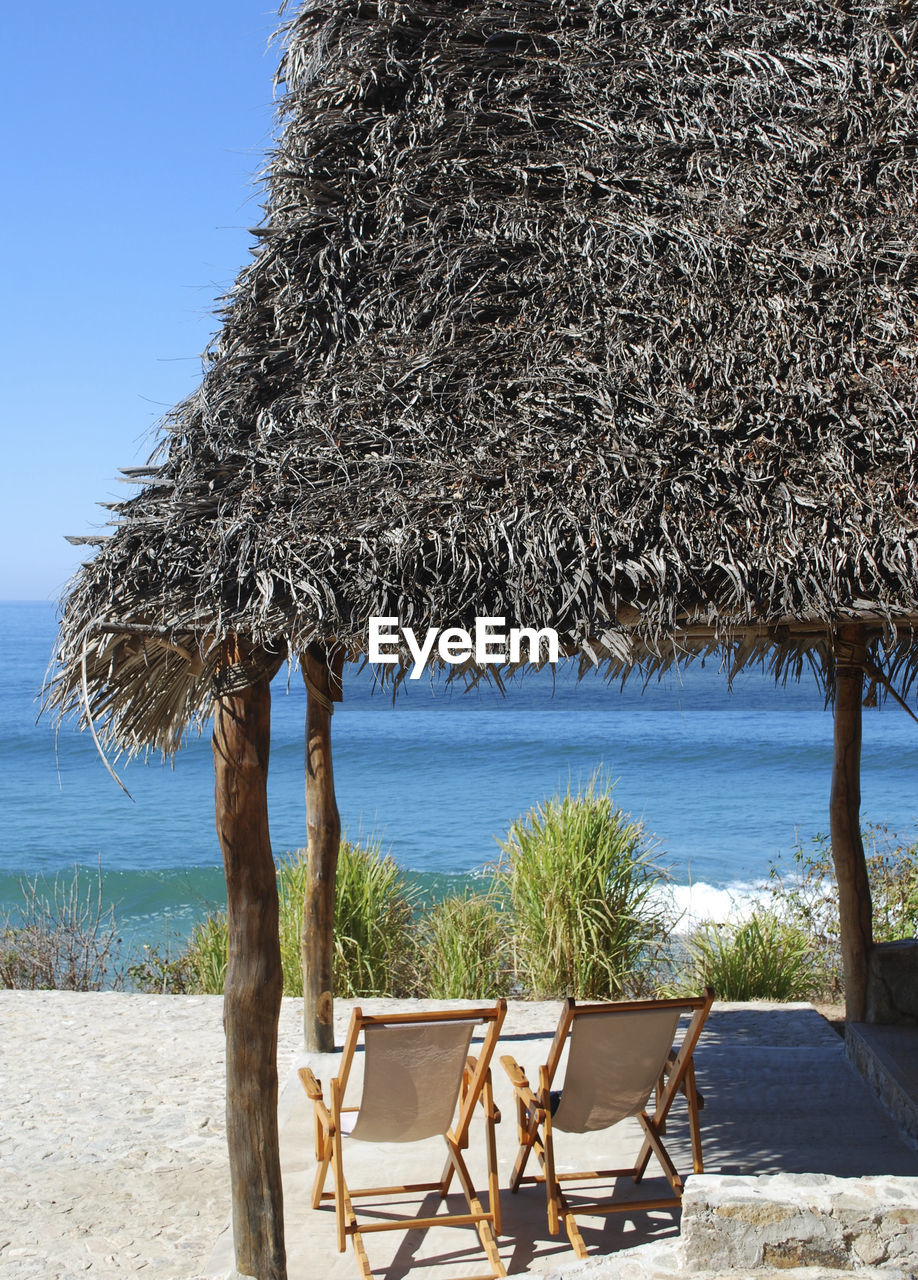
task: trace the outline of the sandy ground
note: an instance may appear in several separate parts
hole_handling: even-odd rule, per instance
[[[140,1276],[166,1280],[198,1276],[229,1213],[229,1180],[225,1138],[222,997],[0,991],[0,1275],[6,1280],[69,1280],[70,1276]],[[282,1012],[280,1068],[282,1080],[301,1045],[301,1001],[286,998]]]
[[[227,1275],[232,1252],[229,1232],[229,1174],[225,1138],[222,997],[0,991],[0,1280],[64,1280],[83,1275],[181,1280]],[[853,1177],[869,1174],[915,1174],[917,1157],[846,1062],[839,1037],[809,1007],[717,1006],[709,1021],[699,1059],[699,1083],[709,1098],[703,1121],[707,1170],[720,1173],[817,1172]],[[297,1107],[282,1125],[282,1157],[287,1143],[285,1190],[289,1192],[288,1251],[292,1277],[355,1273],[351,1256],[321,1255],[321,1216],[305,1211],[312,1170],[310,1119],[292,1068],[302,1056],[301,1000],[287,998],[280,1017],[279,1083],[295,1086]],[[501,1038],[531,1071],[557,1018],[557,1004],[512,1006]],[[500,1135],[507,1169],[515,1153],[512,1124]],[[335,1036],[340,1044],[351,1002],[338,1002]],[[550,1248],[544,1259],[533,1257],[525,1269],[542,1270],[553,1261]],[[619,1250],[630,1243],[617,1235],[604,1243]],[[498,1102],[513,1113],[509,1097]]]

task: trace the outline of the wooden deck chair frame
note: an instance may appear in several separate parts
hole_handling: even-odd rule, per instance
[[[510,1180],[510,1190],[515,1193],[523,1183],[545,1183],[549,1232],[557,1235],[562,1221],[577,1257],[588,1256],[571,1207],[562,1190],[560,1183],[629,1177],[637,1184],[642,1180],[652,1154],[659,1161],[673,1194],[668,1197],[622,1202],[601,1201],[577,1205],[576,1213],[596,1214],[675,1207],[682,1203],[683,1183],[662,1141],[669,1112],[677,1092],[684,1092],[688,1106],[694,1173],[704,1172],[698,1112],[704,1103],[696,1087],[693,1054],[715,996],[709,988],[702,997],[670,1000],[650,1000],[578,1005],[573,999],[566,1000],[545,1066],[540,1067],[538,1090],[531,1088],[526,1076],[513,1058],[505,1055],[500,1060],[514,1088],[520,1146]],[[630,1168],[557,1173],[554,1160],[551,1089],[574,1019],[595,1014],[677,1008],[691,1013],[690,1023],[678,1049],[671,1049],[661,1067],[657,1082],[655,1105],[652,1116],[645,1107],[637,1116],[645,1137],[635,1163]],[[533,1151],[541,1167],[541,1174],[526,1176],[524,1170]]]
[[[364,1015],[359,1008],[354,1008],[337,1076],[329,1082],[329,1104],[324,1101],[321,1085],[308,1067],[297,1072],[314,1109],[317,1169],[312,1195],[312,1208],[318,1208],[323,1200],[334,1200],[339,1252],[346,1252],[347,1237],[351,1237],[363,1280],[373,1280],[363,1237],[366,1233],[389,1230],[407,1231],[449,1225],[475,1227],[491,1268],[486,1276],[473,1277],[468,1280],[490,1280],[507,1275],[495,1242],[501,1231],[495,1128],[501,1117],[494,1103],[490,1063],[506,1013],[506,1000],[500,999],[495,1006],[384,1015]],[[409,1024],[419,1026],[470,1020],[487,1026],[479,1055],[466,1057],[454,1123],[444,1134],[448,1158],[438,1181],[356,1189],[349,1187],[345,1179],[342,1156],[342,1114],[360,1111],[357,1107],[343,1107],[346,1086],[359,1038],[367,1028]],[[358,1223],[353,1203],[358,1197],[381,1197],[436,1191],[444,1199],[455,1175],[467,1202],[469,1212]],[[488,1169],[488,1211],[484,1208],[475,1190],[462,1153],[468,1145],[470,1125],[479,1102],[484,1114]],[[323,1190],[330,1170],[333,1178],[333,1191]]]

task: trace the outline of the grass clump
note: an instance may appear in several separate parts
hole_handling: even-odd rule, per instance
[[[683,991],[708,982],[722,999],[739,1001],[756,999],[785,1000],[806,999],[841,1000],[845,994],[837,894],[830,838],[819,834],[807,845],[796,845],[789,866],[779,859],[771,863],[768,885],[770,901],[744,922],[703,923],[685,943],[686,960],[675,986]],[[862,832],[872,899],[874,941],[884,942],[915,935],[918,930],[918,843],[904,840],[883,825],[867,825]]]
[[[366,846],[344,840],[339,849],[336,884],[335,929],[335,992],[341,997],[404,996],[410,993],[414,966],[413,910],[418,896],[392,858],[382,853],[378,844]]]
[[[380,995],[403,996],[409,994],[412,986],[414,943],[411,927],[414,893],[391,857],[382,854],[378,844],[363,845],[342,839],[339,850],[336,881],[335,929],[335,994],[344,998]],[[224,991],[227,965],[228,927],[225,912],[217,912],[195,926],[184,954],[165,973],[162,964],[152,978],[158,983],[161,976],[170,982],[169,989],[216,995]],[[284,995],[303,995],[300,937],[307,873],[307,851],[299,849],[278,865],[279,927]]]
[[[510,941],[508,936],[506,915],[501,911],[498,896],[493,891],[486,893],[469,893],[446,897],[427,910],[420,924],[418,987],[421,995],[435,999],[491,999],[508,994],[510,983]]]
[[[818,982],[810,940],[805,931],[783,919],[773,911],[759,909],[745,921],[723,924],[707,922],[698,927],[685,942],[688,959],[687,971],[679,986],[682,990],[695,992],[710,985],[721,1000],[738,1002],[756,1000],[790,1001],[810,999]]]
[[[228,920],[225,912],[218,912],[208,916],[194,927],[187,950],[183,958],[187,974],[186,991],[204,994],[223,994],[228,962]]]
[[[503,856],[498,874],[513,916],[513,946],[516,977],[524,992],[535,999],[569,995],[589,999],[614,998],[643,991],[652,980],[656,959],[668,932],[668,922],[657,892],[666,876],[657,864],[642,827],[614,806],[611,785],[595,776],[584,789],[553,797],[514,822],[501,846]]]

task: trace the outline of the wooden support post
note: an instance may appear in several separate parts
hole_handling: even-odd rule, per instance
[[[226,1046],[226,1109],[236,1266],[239,1273],[262,1280],[287,1280],[277,1116],[277,1040],[283,983],[278,932],[278,899],[275,866],[270,845],[266,789],[270,740],[270,686],[266,677],[242,692],[217,696],[213,737],[217,831],[223,853],[226,879],[229,944],[224,1006]]]
[[[830,808],[831,839],[838,894],[841,944],[845,981],[847,1022],[863,1021],[866,1015],[868,963],[873,944],[871,895],[860,828],[860,767],[862,726],[863,666],[866,656],[866,641],[863,626],[847,625],[840,628],[835,643],[836,677],[834,728],[834,756]]]
[[[343,651],[330,656],[317,646],[311,646],[302,657],[302,668],[307,690],[306,755],[306,795],[308,850],[306,892],[303,911],[301,943],[304,989],[304,1024],[305,1044],[307,1051],[330,1052],[334,1049],[333,994],[335,879],[341,828],[334,788],[331,742],[331,721],[334,701],[340,700]]]

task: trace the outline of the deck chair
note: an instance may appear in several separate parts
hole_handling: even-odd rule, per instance
[[[372,1279],[363,1237],[368,1232],[466,1225],[475,1227],[491,1267],[487,1279],[506,1276],[495,1242],[501,1228],[494,1125],[501,1119],[493,1099],[490,1062],[506,1012],[506,1001],[500,1000],[492,1007],[369,1016],[354,1008],[337,1077],[329,1082],[329,1103],[324,1101],[321,1085],[308,1067],[297,1072],[314,1108],[317,1169],[312,1196],[313,1209],[329,1198],[335,1202],[338,1250],[345,1253],[347,1238],[351,1236],[362,1277]],[[353,1189],[346,1183],[343,1165],[344,1139],[386,1143],[418,1141],[442,1134],[447,1148],[447,1161],[437,1181]],[[359,1197],[382,1197],[434,1191],[445,1197],[455,1174],[468,1205],[467,1213],[358,1222],[352,1202]],[[462,1152],[467,1146],[471,1121],[479,1102],[484,1114],[488,1166],[489,1208],[486,1213],[474,1189]],[[343,1100],[359,1037],[363,1036],[365,1052],[363,1091],[359,1107],[344,1107]],[[473,1029],[485,1025],[484,1043],[477,1057],[468,1056]],[[330,1168],[333,1176],[333,1191],[323,1190]]]
[[[683,1183],[662,1141],[668,1114],[677,1092],[682,1091],[687,1098],[694,1171],[703,1172],[698,1111],[703,1102],[696,1087],[692,1056],[714,997],[709,989],[703,997],[578,1005],[573,999],[566,1000],[546,1064],[540,1068],[538,1089],[533,1089],[512,1056],[500,1058],[514,1088],[520,1146],[509,1184],[514,1193],[523,1183],[545,1182],[549,1231],[555,1236],[562,1220],[577,1257],[588,1256],[571,1208],[560,1187],[561,1182],[629,1177],[637,1184],[643,1179],[651,1154],[658,1160],[673,1192],[670,1197],[623,1202],[578,1203],[576,1212],[591,1214],[678,1206],[682,1199]],[[634,1166],[624,1169],[557,1173],[555,1169],[553,1131],[584,1133],[608,1128],[626,1118],[637,1116],[645,1137]],[[552,1088],[568,1035],[571,1043],[562,1090]],[[692,1014],[679,1048],[673,1046],[681,1013]],[[531,1152],[536,1154],[543,1173],[523,1176]],[[656,1101],[651,1115],[646,1107],[656,1089]]]

